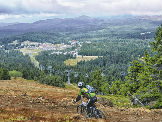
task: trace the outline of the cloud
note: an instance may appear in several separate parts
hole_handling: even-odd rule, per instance
[[[2,11],[0,8],[0,12],[2,14],[8,13],[6,14],[22,14],[26,13],[24,14],[36,13],[40,13],[47,12],[45,13],[56,12],[61,12],[62,9],[67,7],[62,7],[62,6],[58,4],[56,0],[6,0],[4,1],[0,0],[0,7],[1,9],[2,7]]]
[[[81,11],[80,9],[79,11],[90,14],[91,15],[106,15],[104,16],[112,15],[127,14],[131,14],[135,15],[138,14],[143,15],[148,14],[155,15],[161,13],[162,15],[162,7],[161,0],[88,0],[81,3],[84,4],[84,5]]]
[[[161,0],[4,0],[0,0],[0,13],[3,14],[18,14],[45,13],[59,13],[64,14],[62,13],[68,14],[73,13],[78,14],[76,13],[99,14],[99,13],[106,14],[126,14],[137,13],[141,12],[141,14],[150,13],[154,13],[154,14],[158,13],[162,11],[162,7]]]
[[[51,16],[60,16],[64,15],[65,17],[68,16],[77,16],[81,15],[98,16],[120,15],[130,14],[131,15],[158,15],[158,14],[162,15],[162,7],[161,0],[0,0],[0,19],[3,19],[12,17],[35,16],[43,16],[47,17]]]
[[[4,21],[7,20],[12,21],[26,20],[37,20],[45,18],[46,19],[52,17],[58,16],[62,16],[65,10],[67,11],[69,9],[65,6],[63,6],[59,4],[58,3],[56,0],[0,0],[0,21]],[[14,20],[11,20],[12,19]]]

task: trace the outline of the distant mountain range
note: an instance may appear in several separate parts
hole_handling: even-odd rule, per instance
[[[49,31],[49,30],[62,32],[71,31],[89,31],[98,29],[102,28],[106,25],[117,25],[126,24],[143,21],[149,21],[153,23],[160,24],[162,19],[162,16],[144,16],[132,17],[128,17],[124,18],[124,17],[116,19],[116,18],[103,19],[97,18],[93,18],[86,16],[79,16],[81,17],[71,18],[67,18],[63,19],[59,18],[50,19],[37,21],[33,23],[0,23],[0,36],[14,35],[20,34],[28,32],[36,32]]]
[[[19,23],[0,23],[0,27],[3,27],[11,25],[17,24]]]
[[[59,43],[63,41],[65,42],[69,40],[78,40],[82,41],[89,40],[98,40],[112,38],[125,38],[123,39],[129,38],[127,39],[134,38],[143,39],[147,36],[147,38],[151,39],[154,37],[154,33],[157,27],[161,24],[162,24],[162,16],[133,16],[105,18],[94,18],[86,16],[79,16],[81,17],[71,18],[58,18],[43,20],[37,21],[33,23],[0,23],[0,45],[3,44],[8,45],[6,44],[11,43],[15,40],[19,40],[19,42],[23,42],[25,40],[29,40],[35,42],[42,42]],[[139,34],[149,32],[150,34],[145,35],[145,37],[143,37]]]
[[[80,30],[86,30],[83,28],[88,28],[93,30],[93,28],[100,27],[104,20],[100,19],[93,18],[86,16],[79,16],[81,17],[73,18],[67,18],[63,19],[57,18],[52,19],[42,20],[32,23],[25,23],[7,24],[0,24],[0,32],[2,32],[6,33],[11,32],[17,34],[29,32],[38,32],[50,30],[57,31],[69,31],[70,29],[75,30],[73,29]]]

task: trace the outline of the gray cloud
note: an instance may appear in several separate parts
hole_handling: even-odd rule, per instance
[[[159,14],[162,15],[162,7],[161,0],[0,0],[0,19],[4,19],[14,17],[18,18],[21,17],[29,17],[31,18],[35,16],[39,17],[48,16],[58,16],[62,15],[66,17],[67,16],[77,16],[82,15],[99,16],[120,15],[128,14],[135,15],[155,15]]]
[[[12,13],[10,14],[38,13],[52,13],[71,14],[69,13],[76,14],[84,13],[91,14],[97,14],[101,13],[106,15],[107,14],[126,14],[139,13],[144,14],[148,12],[148,13],[157,14],[162,11],[162,7],[161,0],[4,0],[0,0],[0,13],[3,14],[8,13],[6,14]]]
[[[149,14],[147,15],[152,14],[150,15],[162,14],[162,7],[161,0],[88,0],[84,2],[84,5],[81,11],[82,12],[87,13],[93,15],[97,14],[98,15],[110,15],[127,14],[140,15]],[[77,12],[77,9],[76,10]]]
[[[11,9],[4,6],[0,5],[0,12],[1,14],[8,13],[12,13]]]
[[[0,13],[3,14],[23,14],[40,13],[62,13],[65,11],[63,10],[68,10],[68,7],[67,6],[63,6],[59,4],[58,3],[56,0],[6,0],[4,1],[0,0]]]

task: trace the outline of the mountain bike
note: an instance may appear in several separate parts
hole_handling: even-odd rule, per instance
[[[94,105],[90,107],[89,114],[88,111],[87,106],[85,102],[83,101],[81,101],[81,104],[77,105],[77,113],[79,114],[86,115],[87,118],[91,118],[92,117],[97,118],[95,119],[101,118],[106,120],[106,117],[102,111],[97,108],[95,104]]]

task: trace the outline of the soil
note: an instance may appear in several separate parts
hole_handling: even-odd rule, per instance
[[[83,115],[77,114],[76,109],[77,104],[81,104],[79,102],[75,104],[72,103],[72,98],[73,100],[77,96],[78,90],[77,88],[75,89],[60,88],[46,85],[38,83],[38,82],[29,81],[19,78],[18,79],[6,80],[1,80],[0,83],[0,122],[64,122],[62,121],[71,122],[126,122],[162,122],[162,112],[160,109],[154,110],[149,110],[145,108],[121,108],[109,106],[105,106],[105,100],[103,104],[101,101],[96,104],[98,108],[102,110],[106,116],[106,120],[102,119],[87,118]]]

